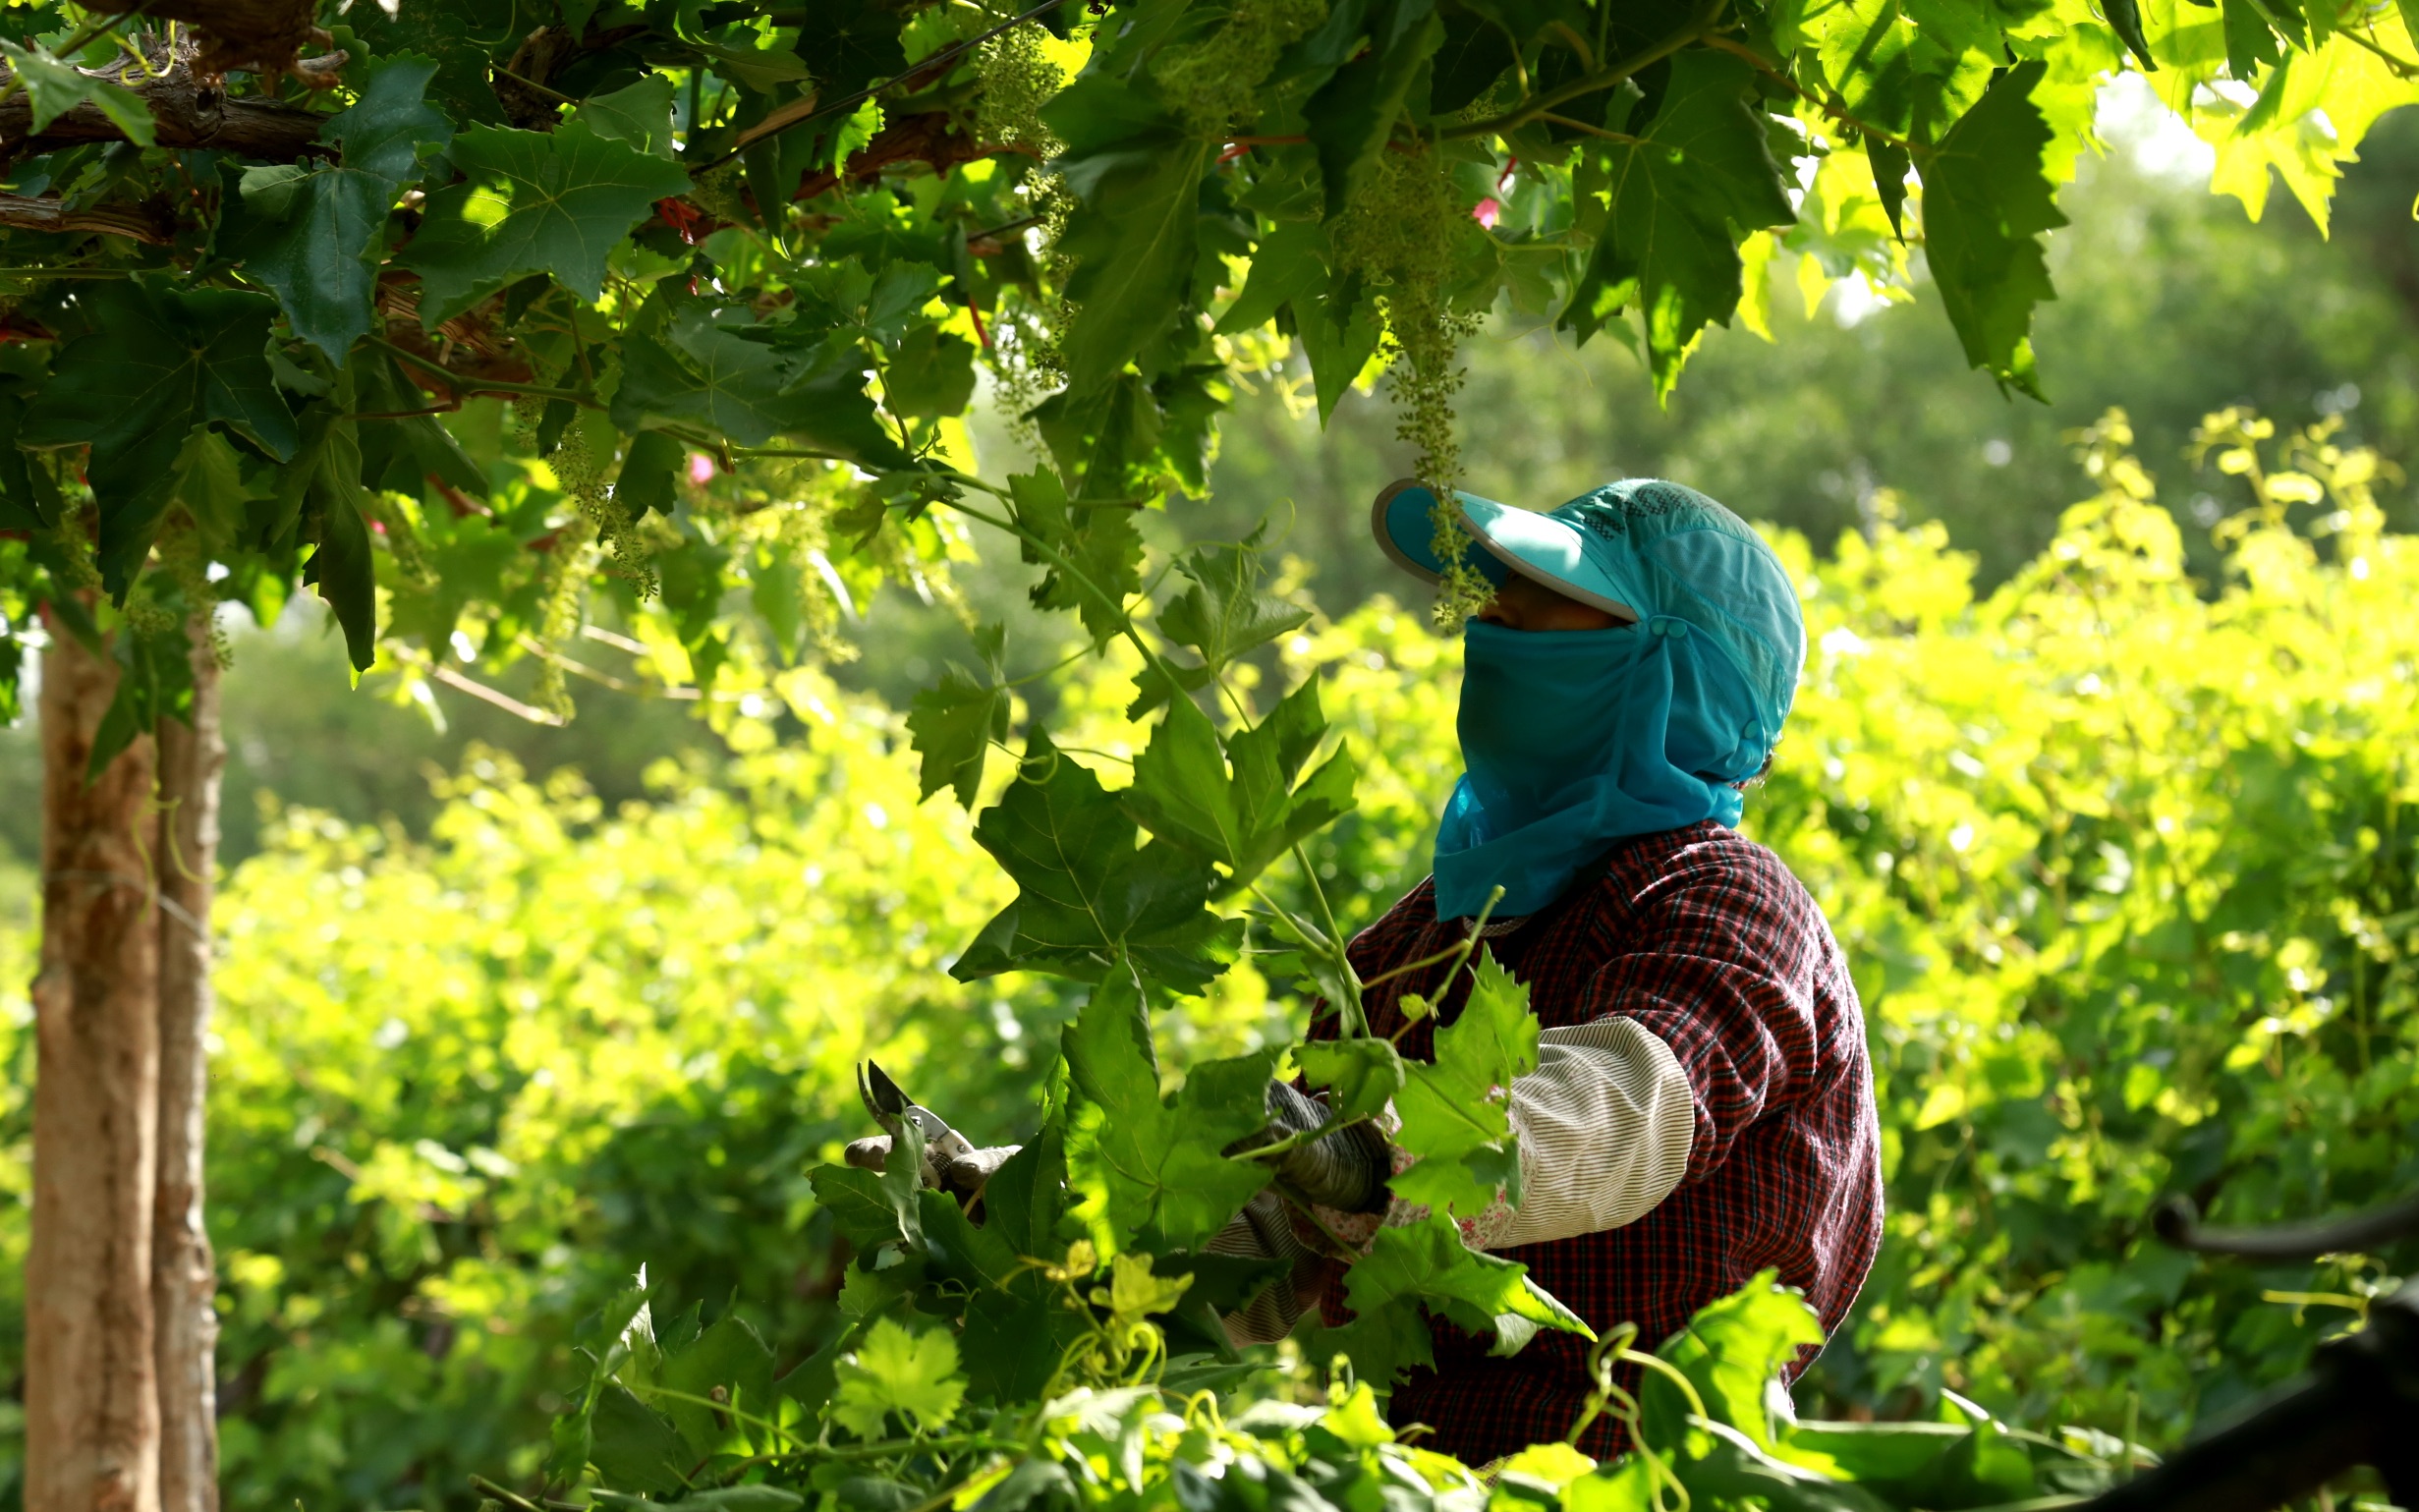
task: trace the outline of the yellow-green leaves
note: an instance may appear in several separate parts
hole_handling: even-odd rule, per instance
[[[1153,834],[1214,860],[1226,869],[1218,890],[1228,894],[1247,885],[1287,849],[1351,811],[1353,768],[1349,756],[1339,751],[1297,787],[1295,782],[1325,734],[1316,680],[1290,694],[1258,727],[1221,737],[1190,698],[1176,698],[1134,766],[1134,783],[1123,795],[1127,811]]]
[[[960,1372],[957,1343],[943,1330],[913,1332],[890,1318],[873,1321],[857,1349],[837,1361],[837,1387],[829,1410],[834,1420],[862,1438],[880,1438],[893,1417],[914,1430],[932,1431],[948,1426],[964,1396],[966,1385]]]
[[[481,127],[457,136],[449,152],[465,181],[430,195],[422,228],[398,262],[419,272],[424,285],[422,317],[431,329],[521,275],[545,272],[588,301],[600,295],[609,252],[647,215],[655,200],[687,192],[691,181],[680,168],[575,121],[549,134]]]
[[[1795,214],[1773,161],[1764,121],[1747,103],[1754,73],[1745,62],[1725,54],[1687,51],[1674,60],[1669,84],[1656,117],[1635,140],[1596,148],[1592,165],[1608,195],[1608,211],[1587,275],[1563,318],[1586,338],[1611,308],[1634,303],[1643,314],[1650,363],[1659,394],[1668,394],[1695,341],[1709,323],[1727,323],[1742,297],[1738,237],[1760,227],[1788,224]]]
[[[1512,1080],[1537,1068],[1538,1022],[1529,1009],[1528,991],[1487,954],[1480,955],[1466,1006],[1454,1023],[1435,1032],[1435,1062],[1404,1065],[1405,1084],[1395,1100],[1403,1125],[1394,1142],[1421,1160],[1394,1178],[1393,1190],[1406,1200],[1471,1217],[1487,1209],[1500,1189],[1516,1204],[1520,1194],[1519,1152],[1507,1113]]]
[[[2033,307],[2054,296],[2040,236],[2065,222],[2040,165],[2053,134],[2028,95],[2045,71],[2040,62],[2025,62],[2001,75],[1979,103],[1962,118],[1921,167],[1924,184],[1923,214],[1928,262],[1969,362],[2005,383],[2040,397],[2029,334]]]
[[[1191,1249],[1208,1240],[1267,1182],[1268,1170],[1257,1162],[1226,1157],[1224,1148],[1263,1127],[1265,1092],[1274,1060],[1273,1051],[1195,1066],[1177,1095],[1163,1102],[1141,996],[1130,978],[1118,977],[1100,986],[1065,1035],[1063,1048],[1070,1076],[1065,1147],[1069,1189],[1077,1198],[1074,1212],[1101,1254],[1120,1255],[1134,1247]]]

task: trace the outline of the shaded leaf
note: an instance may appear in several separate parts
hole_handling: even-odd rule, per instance
[[[1927,260],[1969,363],[2028,394],[2040,397],[2029,334],[2034,306],[2055,296],[2046,262],[2042,234],[2066,223],[2041,163],[2052,133],[2029,93],[2045,73],[2040,61],[2025,61],[2002,75],[1946,137],[1924,169],[1923,215]]]
[[[946,664],[936,685],[916,694],[907,721],[913,749],[921,755],[920,797],[928,799],[945,787],[952,788],[961,806],[970,808],[974,805],[991,743],[1007,739],[1010,698],[1003,667],[1005,626],[995,623],[979,629],[974,640],[983,659],[980,671],[970,671],[954,662]]]

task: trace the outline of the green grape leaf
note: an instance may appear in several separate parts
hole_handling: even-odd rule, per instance
[[[1043,112],[1071,145],[1057,165],[1078,201],[1059,246],[1077,263],[1065,290],[1078,311],[1061,344],[1071,392],[1088,393],[1103,388],[1174,319],[1187,296],[1198,252],[1199,201],[1213,143],[1184,133],[1112,76],[1092,75],[1063,90]]]
[[[991,922],[950,970],[962,981],[1011,969],[1042,970],[1093,981],[1122,953],[1153,979],[1179,990],[1197,991],[1231,963],[1239,942],[1240,922],[1220,920],[1206,907],[1212,875],[1209,861],[1156,839],[1137,849],[1138,827],[1093,773],[1060,754],[1038,726],[1030,736],[1021,778],[977,822],[976,837],[1019,885],[1019,897]]]
[[[1323,183],[1326,214],[1333,218],[1366,183],[1395,125],[1415,80],[1444,40],[1445,28],[1435,14],[1435,0],[1373,0],[1364,23],[1369,44],[1358,57],[1342,66],[1305,104],[1303,113],[1308,135],[1317,152]]]
[[[1707,324],[1727,324],[1741,298],[1743,265],[1732,233],[1794,222],[1795,211],[1773,159],[1763,119],[1747,102],[1756,77],[1749,63],[1726,54],[1693,49],[1677,56],[1658,114],[1635,142],[1606,145],[1601,150],[1609,193],[1609,213],[1567,321],[1584,339],[1595,330],[1603,295],[1640,307],[1658,397],[1667,395]]]
[[[466,179],[429,195],[421,231],[395,261],[420,273],[423,284],[422,321],[431,330],[521,276],[545,272],[591,303],[600,297],[608,252],[630,230],[648,216],[655,200],[686,193],[691,180],[680,168],[572,121],[550,134],[481,127],[463,132],[452,142],[449,155]]]
[[[961,806],[972,809],[984,772],[990,743],[1007,739],[1010,698],[1004,674],[1004,625],[996,623],[979,629],[974,640],[983,659],[981,671],[969,671],[953,661],[945,666],[936,685],[916,694],[907,721],[912,747],[921,755],[920,797],[928,799],[945,787],[953,789]]]
[[[130,280],[86,285],[75,296],[93,330],[65,344],[55,357],[51,378],[28,409],[17,440],[28,447],[90,444],[86,475],[99,508],[98,553],[104,588],[121,598],[143,564],[177,484],[176,461],[193,427],[214,422],[236,432],[281,462],[293,456],[299,439],[294,417],[278,390],[265,354],[275,304],[263,296],[228,290],[155,291]]]
[[[631,85],[582,101],[574,118],[588,124],[598,136],[626,143],[639,150],[669,161],[674,157],[673,119],[675,84],[667,76],[649,73]]]
[[[2044,256],[2043,233],[2066,224],[2041,163],[2053,134],[2029,94],[2044,74],[2045,64],[2031,59],[2005,72],[1951,130],[1923,168],[1923,215],[1926,255],[1941,298],[1972,365],[2036,398],[2041,397],[2029,335],[2034,306],[2055,296]]]
[[[31,108],[30,133],[37,136],[58,117],[89,100],[136,144],[146,147],[155,145],[156,124],[143,97],[122,84],[83,72],[71,62],[60,60],[41,47],[30,49],[0,39],[0,57],[6,58],[10,73],[27,92]]]
[[[1159,624],[1170,639],[1195,649],[1209,666],[1216,668],[1309,622],[1312,611],[1262,589],[1261,554],[1257,532],[1243,544],[1195,548],[1178,560],[1178,569],[1193,585],[1166,606]]]
[[[331,422],[318,453],[310,492],[317,546],[304,570],[303,581],[314,585],[343,631],[352,663],[357,672],[366,672],[375,660],[375,619],[376,599],[372,546],[368,527],[363,513],[365,494],[360,484],[361,457],[352,420]]]
[[[1051,567],[1030,594],[1038,608],[1074,609],[1096,643],[1104,643],[1124,629],[1123,603],[1140,588],[1143,543],[1133,511],[1112,505],[1089,507],[1071,503],[1059,478],[1045,469],[1009,476],[1013,518],[1020,527],[1067,559],[1067,566],[1059,565],[1030,539],[1021,541],[1022,560]]]
[[[333,361],[342,364],[356,341],[371,327],[376,269],[368,254],[379,242],[400,187],[379,175],[343,168],[307,169],[281,164],[244,168],[234,192],[225,196],[216,246],[221,254],[241,262],[246,277],[275,295],[296,337],[316,346]]]
[[[994,1232],[1021,1258],[1038,1258],[1050,1253],[1057,1244],[1057,1224],[1066,1206],[1064,1126],[1054,1118],[1001,1166],[984,1186],[985,1228]]]
[[[1340,751],[1297,789],[1292,785],[1325,730],[1315,679],[1295,690],[1262,725],[1221,741],[1206,715],[1188,699],[1175,700],[1134,766],[1134,783],[1123,796],[1128,810],[1153,835],[1205,854],[1228,869],[1220,893],[1238,891],[1294,844],[1351,811],[1355,769],[1350,757]]]
[[[774,1356],[753,1326],[738,1316],[725,1316],[665,1361],[657,1378],[662,1386],[695,1398],[708,1398],[718,1386],[733,1413],[718,1413],[704,1402],[664,1396],[661,1407],[697,1458],[723,1452],[746,1454],[757,1449],[751,1430],[737,1413],[772,1418]]]
[[[1889,1512],[1893,1504],[1865,1486],[1836,1481],[1772,1456],[1748,1434],[1724,1422],[1695,1424],[1697,1431],[1688,1435],[1677,1474],[1692,1495],[1721,1506],[1761,1505],[1770,1512]],[[1969,1506],[2028,1498],[1990,1496],[1981,1501],[1926,1500],[1918,1505],[1942,1507]],[[1597,1512],[1598,1503],[1584,1496],[1564,1499],[1565,1512]],[[1638,1501],[1605,1501],[1603,1508],[1635,1506]],[[1579,1484],[1602,1481],[1601,1473]],[[1636,1463],[1634,1455],[1621,1463]]]
[[[833,336],[808,356],[754,340],[714,322],[706,310],[693,306],[680,310],[669,323],[668,344],[636,331],[625,339],[624,371],[609,412],[615,426],[628,432],[666,422],[690,425],[752,447],[783,434],[842,458],[875,468],[905,467],[911,460],[882,427],[864,388],[865,363],[853,337]]]
[[[320,140],[339,145],[344,168],[382,177],[402,187],[422,177],[422,161],[453,140],[452,121],[425,101],[425,91],[437,68],[428,58],[404,53],[372,63],[354,105],[328,119],[320,130]]]
[[[1515,1204],[1520,1196],[1517,1148],[1507,1114],[1510,1084],[1537,1067],[1538,1021],[1529,1009],[1528,990],[1483,951],[1473,973],[1473,987],[1458,1019],[1436,1031],[1435,1063],[1406,1063],[1404,1088],[1394,1100],[1403,1123],[1394,1143],[1421,1160],[1395,1178],[1394,1189],[1406,1199],[1472,1217],[1491,1204],[1500,1184]]]
[[[1411,1368],[1434,1365],[1432,1341],[1422,1313],[1437,1314],[1464,1327],[1481,1332],[1516,1328],[1499,1321],[1507,1318],[1595,1337],[1582,1319],[1529,1279],[1525,1266],[1465,1247],[1457,1225],[1439,1212],[1413,1224],[1378,1229],[1370,1252],[1349,1271],[1345,1300],[1356,1316],[1352,1324],[1321,1331],[1317,1354],[1322,1359],[1339,1350],[1349,1355],[1363,1380],[1392,1380]]]
[[[1392,1043],[1379,1037],[1310,1041],[1297,1048],[1297,1060],[1312,1086],[1329,1090],[1331,1116],[1341,1119],[1378,1115],[1406,1086],[1406,1066]]]
[[[1324,231],[1316,222],[1283,222],[1262,240],[1253,251],[1248,277],[1240,293],[1214,325],[1215,334],[1228,335],[1256,329],[1269,322],[1286,304],[1320,293],[1328,285],[1330,276],[1324,260],[1326,246]]]
[[[921,325],[910,331],[900,344],[882,377],[887,406],[896,414],[908,418],[935,419],[963,414],[974,393],[976,345],[933,325]]]
[[[1740,1290],[1699,1309],[1684,1329],[1661,1344],[1656,1351],[1691,1380],[1711,1419],[1743,1431],[1760,1447],[1771,1449],[1778,1436],[1768,1403],[1767,1384],[1808,1345],[1821,1346],[1826,1339],[1820,1320],[1798,1291],[1776,1285],[1776,1271],[1767,1268],[1750,1279]],[[1648,1421],[1684,1430],[1689,1408],[1676,1386],[1659,1375],[1651,1377],[1640,1400]]]
[[[1269,1172],[1258,1162],[1227,1158],[1223,1148],[1265,1127],[1265,1090],[1275,1059],[1272,1051],[1196,1066],[1173,1101],[1163,1102],[1141,996],[1130,975],[1120,972],[1099,986],[1062,1039],[1070,1078],[1065,1159],[1075,1214],[1103,1256],[1117,1256],[1133,1248],[1193,1248],[1210,1237],[1267,1183]]]
[[[685,1484],[684,1473],[696,1458],[688,1453],[675,1429],[623,1386],[608,1381],[598,1395],[591,1422],[590,1463],[609,1482],[645,1491],[663,1492],[678,1489]]]
[[[886,1420],[894,1414],[927,1432],[947,1427],[966,1393],[956,1342],[943,1330],[913,1332],[886,1316],[872,1323],[854,1352],[841,1357],[836,1364],[837,1386],[829,1410],[834,1421],[864,1439],[884,1437]]]
[[[482,0],[416,0],[408,9],[389,15],[382,6],[355,6],[346,18],[371,55],[393,57],[421,52],[436,59],[436,70],[426,92],[456,122],[499,123],[505,118],[490,84],[491,50],[497,41],[492,14]]]

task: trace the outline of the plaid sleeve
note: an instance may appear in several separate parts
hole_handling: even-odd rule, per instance
[[[1670,1047],[1688,1081],[1695,1102],[1695,1127],[1682,1186],[1699,1182],[1721,1167],[1748,1127],[1807,1093],[1816,1077],[1819,1043],[1815,988],[1819,942],[1810,931],[1813,905],[1775,857],[1744,845],[1712,848],[1654,878],[1632,902],[1616,952],[1593,975],[1583,1018],[1631,1018]]]

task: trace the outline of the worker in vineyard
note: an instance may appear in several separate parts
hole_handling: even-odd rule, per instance
[[[1738,834],[1745,792],[1770,768],[1804,660],[1803,619],[1785,568],[1749,527],[1711,498],[1671,482],[1631,478],[1539,514],[1461,494],[1449,519],[1494,593],[1467,627],[1458,727],[1465,768],[1440,816],[1433,873],[1352,944],[1372,1030],[1421,1059],[1466,998],[1470,972],[1445,964],[1388,975],[1448,951],[1472,930],[1529,992],[1542,1026],[1538,1069],[1512,1086],[1509,1116],[1520,1137],[1522,1200],[1462,1221],[1467,1241],[1515,1260],[1601,1332],[1632,1320],[1650,1348],[1767,1267],[1804,1294],[1828,1331],[1840,1323],[1876,1257],[1882,1217],[1878,1121],[1861,1009],[1842,954],[1817,904],[1775,854]],[[1439,1320],[1435,1369],[1418,1372],[1392,1395],[1391,1419],[1433,1428],[1433,1445],[1475,1465],[1568,1433],[1591,1393],[1583,1338],[1547,1332],[1509,1359]],[[1347,1212],[1386,1210],[1381,1185],[1402,1160],[1365,1127],[1295,1150],[1288,1177]],[[1445,573],[1430,490],[1398,482],[1376,500],[1377,541],[1398,566],[1433,583]],[[1283,1299],[1263,1299],[1260,1316],[1230,1322],[1244,1337],[1289,1320]],[[1602,1457],[1619,1449],[1620,1424],[1599,1416],[1580,1447]],[[1400,1000],[1413,992],[1439,1003],[1438,1017],[1405,1027]],[[1331,1272],[1321,1290],[1334,1321],[1345,1290]]]

